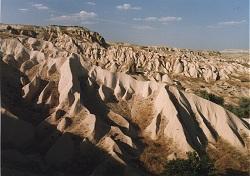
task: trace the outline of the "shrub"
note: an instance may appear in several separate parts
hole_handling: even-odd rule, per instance
[[[227,109],[236,115],[241,118],[249,118],[250,116],[249,112],[250,110],[250,98],[241,98],[239,102],[239,106],[227,105],[225,105],[226,110]]]
[[[6,28],[7,30],[11,30],[12,28],[12,27],[8,25]]]
[[[144,150],[140,156],[140,160],[146,170],[152,173],[157,175],[163,172],[164,170],[165,165],[168,159],[168,156],[173,152],[172,147],[173,144],[171,140],[169,139],[170,140],[157,139],[159,140],[144,139],[144,141],[145,145],[146,145]]]
[[[196,152],[188,152],[187,154],[188,158],[186,159],[176,159],[169,161],[166,165],[165,170],[162,174],[162,176],[209,176],[216,175],[216,171],[213,163],[209,158],[207,155],[205,155],[200,158]]]
[[[249,110],[250,106],[250,98],[241,98],[239,103],[241,108],[248,108]]]
[[[209,92],[202,90],[204,91],[200,91],[196,94],[199,96],[203,98],[213,102],[219,105],[223,105],[224,103],[224,99],[221,97],[215,95],[211,93],[207,93]]]
[[[214,162],[215,167],[219,173],[225,173],[229,170],[233,170],[239,172],[247,173],[249,170],[250,162],[249,158],[249,154],[247,151],[245,154],[240,151],[227,142],[219,138],[217,142],[212,146],[208,146],[207,151],[207,152],[209,156]]]

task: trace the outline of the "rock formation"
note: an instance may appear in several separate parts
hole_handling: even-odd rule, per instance
[[[147,175],[141,167],[137,165],[138,158],[144,147],[140,138],[147,138],[152,140],[163,139],[171,139],[173,148],[172,154],[177,153],[177,157],[185,157],[185,153],[189,151],[205,152],[208,146],[214,146],[219,139],[225,140],[242,153],[247,153],[247,140],[244,136],[249,133],[249,124],[218,105],[192,94],[179,89],[177,82],[173,79],[175,75],[199,79],[205,82],[218,81],[229,78],[232,73],[244,74],[248,73],[248,68],[240,63],[228,63],[216,52],[195,51],[163,47],[146,47],[107,43],[99,34],[80,27],[72,27],[52,26],[42,27],[2,24],[0,28],[1,65],[2,103],[1,111],[2,117],[2,136],[3,150],[12,149],[25,154],[29,161],[45,173],[52,167],[61,167],[69,164],[73,168],[82,166],[76,158],[81,155],[86,162],[97,153],[106,153],[99,161],[88,161],[89,168],[84,171],[77,169],[87,175],[109,175],[108,165],[122,167],[123,175]],[[87,155],[91,150],[93,155]],[[35,163],[34,155],[38,157]]]

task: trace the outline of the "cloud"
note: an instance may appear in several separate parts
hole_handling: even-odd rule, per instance
[[[39,10],[47,10],[50,9],[46,6],[42,4],[33,4],[32,6]]]
[[[236,25],[241,24],[246,22],[246,20],[243,20],[239,21],[231,21],[219,22],[218,25]]]
[[[214,29],[221,28],[221,26],[217,25],[208,25],[207,28]]]
[[[181,21],[182,19],[182,17],[177,17],[169,16],[167,17],[162,17],[158,19],[160,22],[170,22]]]
[[[121,5],[119,5],[116,7],[117,9],[126,11],[131,10],[140,10],[143,8],[134,6],[130,5],[132,4],[125,3]]]
[[[113,24],[126,25],[127,27],[128,23],[126,22],[124,22],[120,20],[107,19],[103,18],[98,18],[97,20],[100,22],[108,23]]]
[[[153,22],[160,22],[164,23],[169,22],[174,22],[181,21],[182,19],[182,17],[166,16],[162,17],[153,17],[137,18],[133,18],[134,21],[138,21]]]
[[[81,21],[81,24],[85,25],[89,25],[96,24],[98,22],[96,21],[83,21],[85,20]]]
[[[142,21],[144,19],[140,18],[133,18],[134,21]]]
[[[145,21],[153,22],[158,20],[158,18],[156,17],[148,17],[144,18],[144,22]]]
[[[227,26],[234,26],[242,24],[248,22],[245,20],[241,20],[237,21],[230,21],[218,22],[217,24],[213,25],[206,26],[209,28],[214,29],[221,28]]]
[[[22,12],[26,12],[30,10],[26,8],[19,8],[21,9],[17,9]]]
[[[132,28],[139,30],[150,30],[155,29],[151,26],[145,25],[135,25],[137,26],[132,26]]]
[[[88,6],[89,5],[95,6],[97,4],[94,2],[87,2]]]
[[[89,23],[93,24],[93,22],[89,20],[92,20],[97,17],[97,14],[94,12],[88,12],[83,10],[78,13],[75,13],[67,15],[55,16],[57,17],[52,17],[48,20],[52,21],[71,22],[79,22],[83,23],[87,24],[85,23],[91,24]]]

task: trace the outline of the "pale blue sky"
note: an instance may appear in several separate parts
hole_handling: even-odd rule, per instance
[[[134,43],[144,45],[165,45],[182,48],[205,49],[214,49],[219,50],[231,48],[244,49],[249,48],[249,0],[1,0],[1,18],[3,23],[34,24],[39,25],[56,24],[85,26],[102,34],[107,41],[118,41]]]

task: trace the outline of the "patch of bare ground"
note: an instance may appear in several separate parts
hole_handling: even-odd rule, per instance
[[[248,154],[244,154],[231,145],[227,142],[221,139],[219,139],[215,144],[208,146],[207,151],[208,154],[211,159],[214,160],[216,169],[221,173],[225,173],[228,170],[235,170],[245,172],[249,172],[249,166],[250,164],[249,151]]]
[[[236,83],[241,85],[242,86],[250,87],[250,75],[246,74],[238,74],[236,75],[232,75],[231,77],[232,79],[227,81],[231,82],[229,83],[235,84],[236,84]]]

